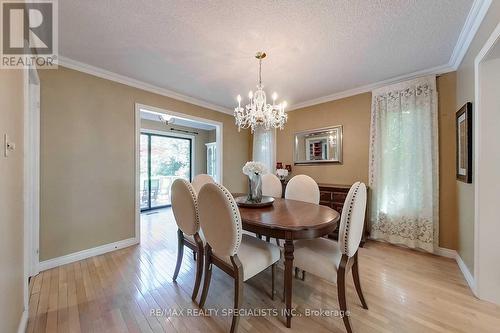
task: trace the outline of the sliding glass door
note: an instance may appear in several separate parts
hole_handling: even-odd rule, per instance
[[[142,211],[147,210],[165,207],[171,205],[171,186],[173,181],[178,178],[183,178],[191,182],[192,158],[192,139],[147,133],[141,133],[140,144],[140,203]]]

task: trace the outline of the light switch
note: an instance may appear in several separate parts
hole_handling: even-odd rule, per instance
[[[15,147],[15,143],[9,141],[9,138],[7,134],[4,134],[4,156],[7,157],[8,157],[10,152],[14,151],[16,146]]]

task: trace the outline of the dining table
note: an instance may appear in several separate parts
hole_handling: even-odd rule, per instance
[[[331,208],[317,204],[283,198],[276,198],[271,206],[257,208],[239,207],[243,230],[255,233],[268,239],[273,238],[284,241],[284,291],[286,326],[290,328],[293,314],[292,307],[293,266],[294,254],[294,241],[302,239],[312,239],[326,236],[335,230],[340,219],[340,214]],[[237,197],[245,194],[232,194]]]

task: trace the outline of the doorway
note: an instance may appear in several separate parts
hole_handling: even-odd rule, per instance
[[[198,174],[211,174],[215,181],[222,184],[223,176],[223,123],[216,121],[147,105],[135,103],[135,191],[136,195],[135,202],[135,234],[140,243],[141,233],[141,219],[153,214],[162,212],[158,209],[170,206],[170,185],[177,178],[183,178],[190,181]],[[152,232],[145,223],[143,232]]]
[[[39,273],[39,234],[40,212],[40,81],[36,67],[31,67],[24,70],[24,147],[23,147],[25,159],[24,166],[24,192],[23,196],[24,206],[24,247],[24,304],[25,312],[28,313],[29,301],[29,279]]]
[[[193,153],[193,138],[187,137],[171,136],[146,132],[142,131],[140,138],[140,204],[141,211],[145,211],[167,207],[171,205],[171,186],[174,180],[181,178],[191,182]]]
[[[500,147],[497,143],[499,139],[498,125],[500,121],[500,96],[499,92],[500,82],[500,23],[496,28],[478,55],[475,60],[475,107],[473,111],[474,117],[474,150],[475,154],[473,179],[475,192],[474,245],[474,275],[475,293],[480,298],[500,305],[500,286],[498,278],[500,274],[500,267],[497,262],[500,255],[500,244],[497,236],[500,231],[500,208],[497,200],[500,189]]]

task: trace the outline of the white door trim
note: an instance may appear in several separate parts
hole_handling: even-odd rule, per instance
[[[24,300],[25,310],[28,310],[29,296],[29,290],[28,281],[29,277],[39,274],[39,236],[40,202],[40,82],[37,71],[35,67],[31,67],[23,71],[24,99],[24,140],[23,144],[24,156],[23,175],[24,181],[23,200],[24,222],[23,220],[24,231],[23,235],[24,261]]]
[[[196,116],[194,116],[169,110],[147,105],[139,103],[135,103],[136,113],[136,123],[138,120],[139,135],[140,133],[140,109],[147,111],[170,115],[186,119],[200,122],[216,126],[216,140],[217,146],[216,148],[218,153],[217,156],[217,168],[218,172],[216,181],[222,184],[223,182],[223,123],[221,122]],[[140,143],[138,138],[135,143]],[[136,127],[137,129],[137,122]]]
[[[217,157],[217,168],[218,172],[216,181],[222,184],[223,176],[223,123],[209,119],[172,111],[139,103],[135,103],[135,184],[135,238],[138,244],[140,241],[140,197],[139,193],[140,185],[140,144],[141,122],[140,114],[141,110],[171,115],[181,118],[197,121],[213,125],[216,127],[216,148],[218,152]]]
[[[486,58],[489,52],[500,38],[500,22],[494,30],[476,57],[474,63],[475,87],[475,101],[473,129],[474,141],[474,168],[473,172],[474,192],[475,196],[474,201],[474,206],[475,210],[474,215],[474,286],[473,291],[475,295],[481,298],[480,278],[481,274],[480,259],[480,230],[481,224],[479,210],[479,205],[481,198],[481,190],[479,183],[481,166],[480,159],[483,154],[480,143],[482,139],[481,112],[481,101],[480,94],[481,90],[480,83],[480,65],[484,58]],[[490,200],[493,198],[486,198],[486,200]]]
[[[140,231],[140,196],[139,192],[140,188],[140,139],[141,125],[140,110],[136,104],[134,109],[135,117],[135,167],[134,169],[135,185],[134,189],[135,193],[134,195],[135,199],[135,240],[137,244],[140,244],[140,238],[141,240]]]

